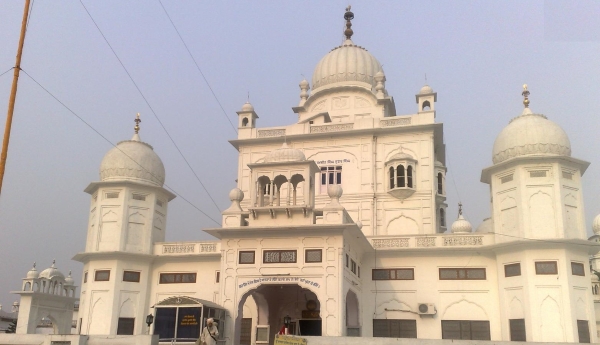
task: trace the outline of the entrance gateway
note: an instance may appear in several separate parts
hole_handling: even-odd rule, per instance
[[[239,300],[238,315],[235,322],[235,329],[234,344],[251,345],[254,338],[256,344],[273,344],[275,337],[284,327],[284,318],[289,317],[290,321],[288,330],[290,335],[317,336],[322,336],[322,322],[320,314],[321,305],[316,294],[308,288],[295,284],[276,284],[264,283],[246,292]]]

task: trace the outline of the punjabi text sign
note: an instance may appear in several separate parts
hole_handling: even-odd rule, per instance
[[[299,337],[282,335],[276,335],[274,345],[307,345],[307,340],[308,339]]]

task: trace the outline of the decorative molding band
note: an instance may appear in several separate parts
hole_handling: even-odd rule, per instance
[[[285,136],[286,132],[286,130],[284,129],[274,129],[270,130],[258,130],[258,137],[261,138],[268,137],[272,137]]]
[[[373,239],[372,244],[374,249],[383,248],[392,248],[409,247],[409,239],[407,238],[392,238],[390,239]]]
[[[180,245],[163,245],[163,254],[174,254],[187,253],[191,253],[195,252],[195,244],[184,244]]]
[[[216,252],[217,248],[216,243],[207,243],[203,244],[200,244],[200,252]]]
[[[483,245],[483,237],[481,236],[462,236],[458,237],[448,237],[444,238],[443,246],[468,246],[470,245],[477,246]]]
[[[405,118],[399,118],[388,120],[381,120],[380,123],[380,127],[387,127],[403,125],[409,125],[411,124],[411,120],[410,116]]]
[[[435,247],[436,245],[436,241],[435,237],[421,237],[416,239],[416,246],[419,247]]]
[[[313,90],[325,85],[338,82],[349,81],[358,81],[367,83],[371,84],[375,86],[374,78],[373,76],[360,73],[344,72],[344,73],[328,75],[318,80],[313,83]]]
[[[311,133],[318,133],[335,132],[348,130],[352,130],[353,129],[353,125],[354,124],[351,123],[347,124],[329,125],[319,126],[315,126],[311,127]]]
[[[566,156],[571,156],[571,148],[557,144],[548,144],[538,143],[536,144],[529,144],[518,146],[513,147],[499,152],[493,156],[493,163],[497,164],[504,161],[514,157],[532,154],[548,154]]]

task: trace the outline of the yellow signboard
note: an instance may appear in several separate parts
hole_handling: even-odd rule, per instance
[[[307,345],[307,340],[308,339],[299,337],[286,335],[276,335],[274,345]]]

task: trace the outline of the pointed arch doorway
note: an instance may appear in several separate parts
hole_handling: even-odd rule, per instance
[[[239,300],[237,317],[235,321],[235,327],[234,344],[247,345],[254,343],[258,345],[263,344],[272,344],[275,336],[282,328],[284,316],[290,316],[291,322],[289,330],[290,334],[318,336],[322,336],[322,321],[320,317],[320,303],[316,294],[309,289],[295,284],[264,284],[245,293]],[[248,325],[251,321],[250,331]],[[251,334],[250,339],[247,334]]]

